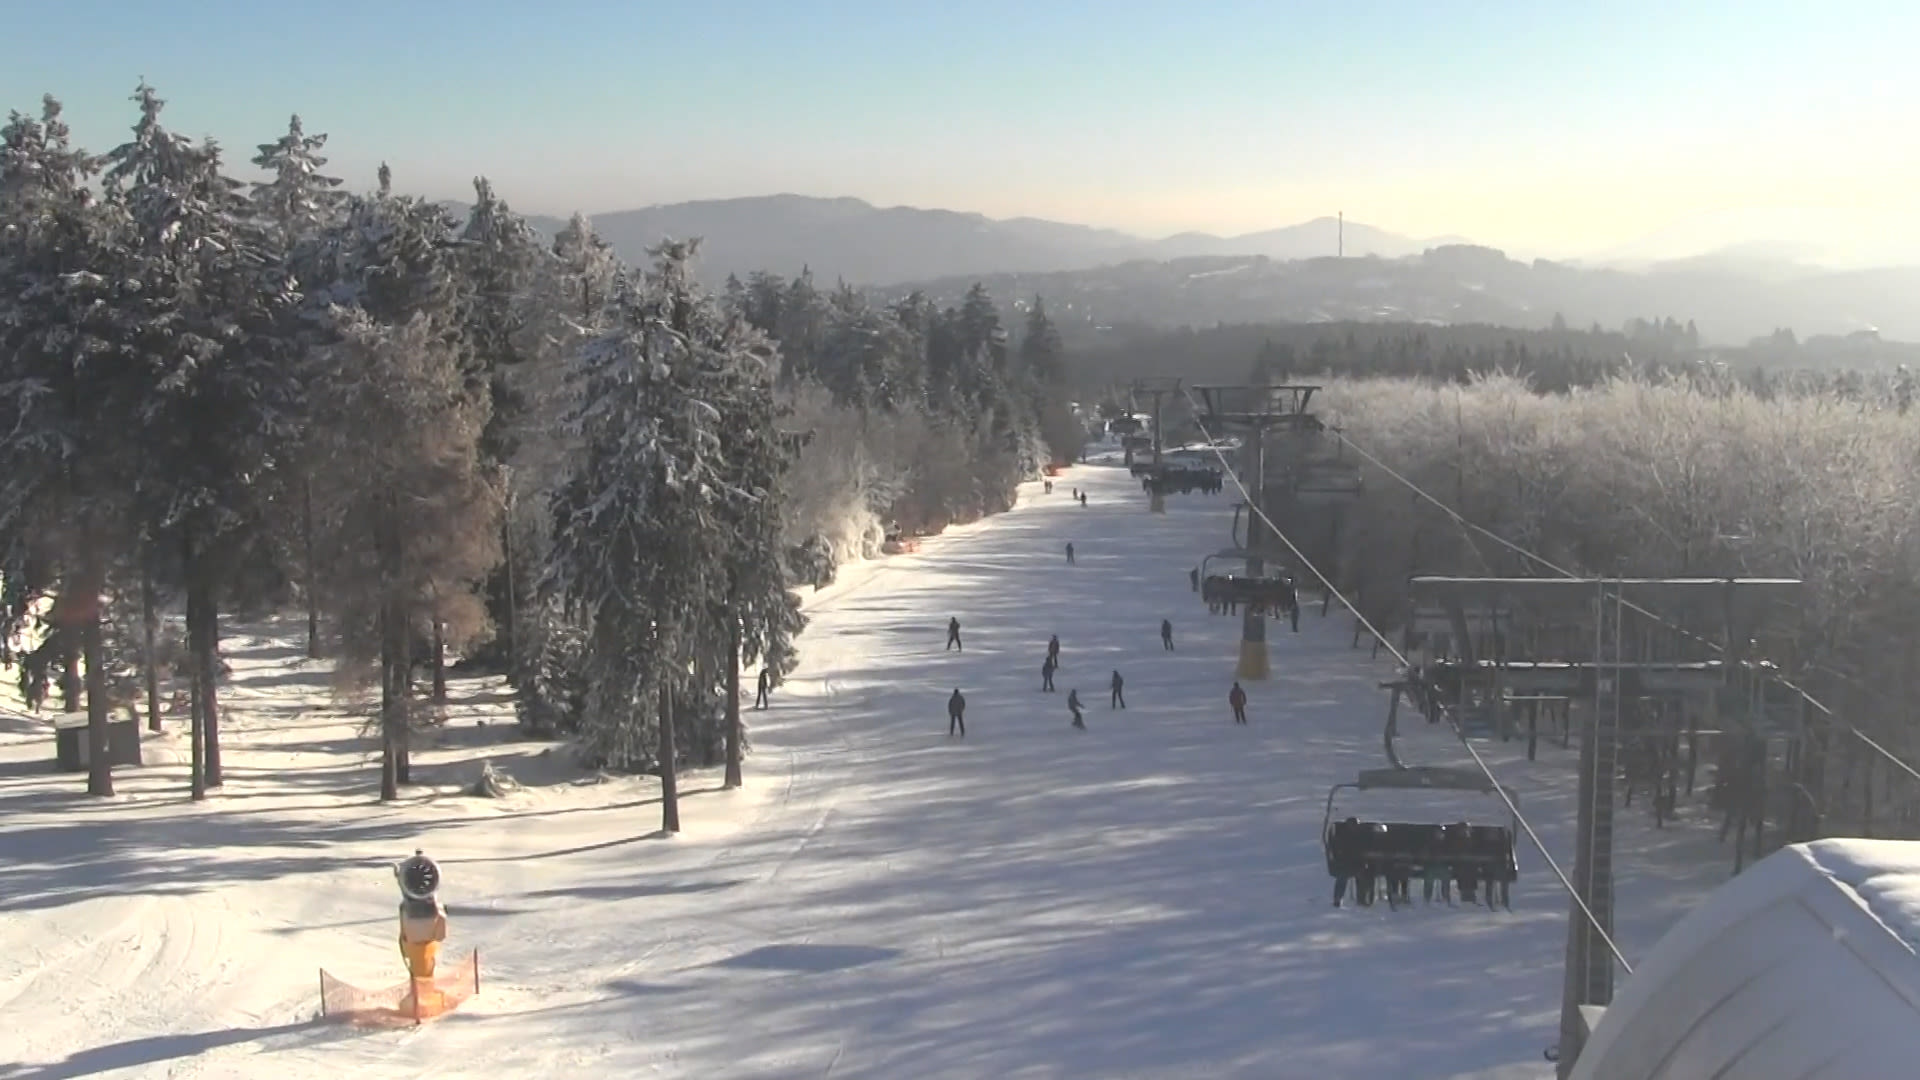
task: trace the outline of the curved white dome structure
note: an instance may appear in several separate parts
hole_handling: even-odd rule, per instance
[[[1872,1080],[1920,1075],[1920,842],[1824,840],[1782,849],[1723,886],[1669,931],[1623,988],[1594,1031],[1570,1076],[1577,1080]]]

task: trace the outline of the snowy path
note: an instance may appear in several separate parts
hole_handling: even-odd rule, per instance
[[[350,730],[292,707],[236,737],[230,793],[202,808],[135,792],[103,807],[68,795],[78,778],[49,779],[0,759],[0,1080],[81,1076],[472,1077],[530,1076],[895,1077],[1541,1077],[1556,1021],[1566,901],[1535,854],[1525,851],[1513,910],[1332,910],[1317,837],[1328,786],[1379,764],[1385,666],[1348,647],[1350,619],[1307,615],[1300,634],[1273,633],[1274,681],[1250,686],[1252,726],[1232,726],[1226,705],[1239,622],[1205,615],[1185,570],[1226,540],[1228,501],[1176,496],[1160,518],[1122,470],[1080,466],[1045,496],[1029,484],[1016,511],[927,542],[921,553],[854,569],[814,599],[802,667],[753,723],[748,790],[721,794],[707,775],[686,778],[685,835],[663,842],[642,780],[584,788],[552,783],[498,802],[429,795],[397,808],[370,807]],[[445,866],[455,950],[480,944],[488,983],[461,1012],[421,1031],[367,1034],[308,1024],[317,965],[369,986],[394,981],[389,863],[419,844]],[[1725,876],[1725,861],[1696,828],[1653,833],[1636,807],[1621,816],[1621,940],[1630,957],[1645,949],[1700,890]],[[1488,755],[1561,859],[1570,845],[1573,775],[1557,748],[1530,766],[1496,746]],[[1428,729],[1404,740],[1409,762],[1459,762],[1462,752]],[[1039,693],[1039,661],[1050,632],[1064,644],[1058,694]],[[967,739],[945,736],[944,698],[957,685],[969,698]],[[1078,686],[1091,731],[1071,731],[1063,700]],[[1106,677],[1120,668],[1129,709],[1108,711]],[[942,653],[947,616],[962,619],[966,652]],[[1435,812],[1495,819],[1494,808],[1454,802]],[[1160,618],[1174,619],[1179,652],[1160,651]],[[495,757],[522,776],[539,761]],[[1065,494],[1076,484],[1092,492],[1084,510]]]

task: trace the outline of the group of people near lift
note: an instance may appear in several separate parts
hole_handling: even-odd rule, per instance
[[[1421,880],[1423,901],[1453,903],[1456,888],[1461,902],[1510,909],[1510,886],[1518,878],[1511,831],[1506,827],[1485,825],[1362,822],[1353,816],[1332,824],[1326,843],[1327,868],[1335,880],[1332,905],[1340,907],[1351,884],[1355,904],[1371,907],[1382,888],[1390,908],[1411,902],[1411,881]]]

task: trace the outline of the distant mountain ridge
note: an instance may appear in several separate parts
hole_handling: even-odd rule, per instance
[[[916,284],[945,299],[980,279],[1004,302],[1042,294],[1069,330],[1122,324],[1206,326],[1218,322],[1396,320],[1545,327],[1558,315],[1572,325],[1617,327],[1631,317],[1695,320],[1707,341],[1734,345],[1788,326],[1800,334],[1847,334],[1872,328],[1888,339],[1920,341],[1920,269],[1827,270],[1795,264],[1774,251],[1740,247],[1631,266],[1508,259],[1503,252],[1450,237],[1424,241],[1351,220],[1344,223],[1345,259],[1332,258],[1341,247],[1341,222],[1331,217],[1229,238],[1194,232],[1153,240],[1114,230],[1034,218],[994,219],[976,213],[873,205],[859,199],[778,195],[679,203],[594,216],[594,226],[623,259],[639,265],[663,238],[702,237],[699,271],[709,284],[763,270],[791,278],[806,268],[823,287],[840,280],[890,296]],[[558,218],[535,217],[532,224],[549,235],[563,225]]]
[[[823,198],[782,194],[770,196],[694,201],[592,215],[595,228],[626,261],[638,262],[665,237],[702,237],[701,269],[711,279],[762,270],[789,276],[809,268],[816,279],[870,286],[971,274],[1081,270],[1125,262],[1216,255],[1262,256],[1283,261],[1334,255],[1340,251],[1340,222],[1331,216],[1299,224],[1231,237],[1192,232],[1154,240],[1110,229],[1031,218],[994,219],[977,213],[898,206],[883,208],[851,197]],[[1344,226],[1346,255],[1394,258],[1415,255],[1443,241],[1420,240],[1349,220]],[[556,218],[535,218],[535,225],[550,233],[561,225]]]

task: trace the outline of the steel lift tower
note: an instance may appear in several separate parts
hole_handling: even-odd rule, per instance
[[[1153,476],[1158,477],[1164,452],[1163,425],[1163,403],[1166,398],[1181,391],[1181,379],[1168,377],[1146,377],[1137,379],[1132,384],[1131,392],[1136,400],[1143,397],[1151,400],[1152,436],[1151,444]],[[1150,512],[1165,514],[1165,496],[1157,484],[1150,485]]]
[[[1263,576],[1270,545],[1263,516],[1267,509],[1259,504],[1265,499],[1267,435],[1275,431],[1290,433],[1320,431],[1324,426],[1307,408],[1318,385],[1215,385],[1192,387],[1200,394],[1208,431],[1216,437],[1226,428],[1244,432],[1241,469],[1253,475],[1245,479],[1250,501],[1245,549],[1248,577]],[[1266,617],[1249,610],[1243,617],[1243,632],[1236,676],[1244,680],[1267,680],[1270,676],[1270,662],[1266,639]]]

